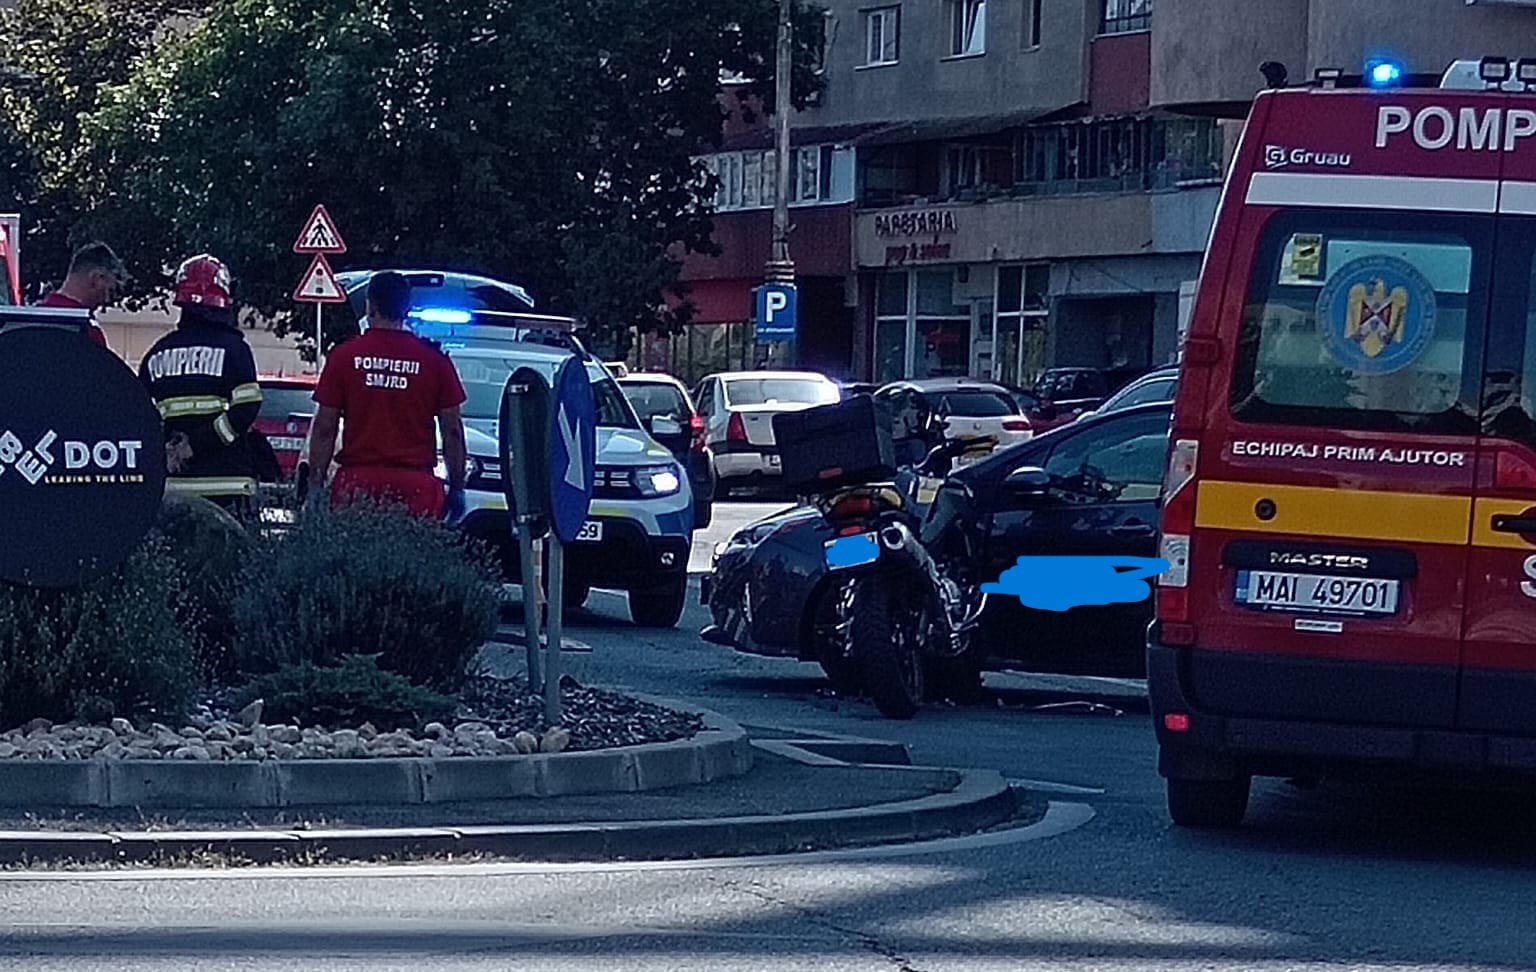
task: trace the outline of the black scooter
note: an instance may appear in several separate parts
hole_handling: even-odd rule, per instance
[[[834,580],[830,593],[832,621],[822,648],[824,667],[856,678],[883,716],[905,720],[916,714],[935,678],[962,687],[979,678],[979,667],[972,658],[973,637],[987,599],[974,569],[980,558],[976,533],[963,527],[966,517],[945,516],[946,527],[938,536],[923,535],[935,503],[971,503],[965,484],[947,478],[958,458],[991,440],[966,438],[941,442],[917,466],[899,471],[892,481],[843,486],[809,498],[838,535],[826,544],[826,564]]]

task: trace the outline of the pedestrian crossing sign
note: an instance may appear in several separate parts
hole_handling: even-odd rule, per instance
[[[294,253],[319,254],[338,254],[347,252],[347,247],[338,230],[335,222],[323,205],[317,205],[305,225],[293,247]]]

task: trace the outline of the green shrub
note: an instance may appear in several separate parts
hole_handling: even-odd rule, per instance
[[[233,702],[242,707],[259,698],[264,700],[263,721],[279,723],[295,722],[303,726],[355,727],[369,721],[382,730],[416,728],[431,721],[451,721],[456,704],[454,699],[417,685],[400,675],[379,669],[376,657],[356,655],[343,658],[337,667],[318,667],[307,663],[285,666],[276,672],[256,678],[238,691]]]
[[[219,506],[204,498],[167,492],[154,531],[164,539],[168,550],[177,560],[186,579],[191,611],[183,620],[194,645],[196,673],[206,681],[228,681],[235,669],[233,650],[236,635],[232,605],[252,556],[253,543],[241,524]]]
[[[99,721],[118,716],[150,715],[165,720],[179,717],[190,703],[196,686],[192,643],[180,621],[194,612],[184,593],[186,580],[162,541],[151,540],[113,573],[83,588],[53,591],[0,584],[0,726],[14,726],[40,716],[56,722],[74,720]]]
[[[378,655],[378,666],[440,691],[455,691],[462,685],[473,657],[498,624],[499,576],[489,559],[467,547],[462,537],[438,523],[375,507],[356,505],[333,511],[311,511],[287,534],[262,544],[233,606],[241,671],[259,675],[302,663],[334,668],[347,655]]]

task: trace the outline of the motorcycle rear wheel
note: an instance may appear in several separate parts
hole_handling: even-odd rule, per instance
[[[883,717],[910,720],[921,708],[926,690],[919,616],[900,585],[885,577],[874,576],[858,580],[855,590],[853,610],[849,633],[853,658],[857,661],[865,691]]]

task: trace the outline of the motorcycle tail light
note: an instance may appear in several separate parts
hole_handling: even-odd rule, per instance
[[[831,514],[838,519],[846,519],[868,515],[874,511],[874,499],[865,496],[843,498],[832,505]]]
[[[863,527],[859,525],[849,525],[838,530],[838,536],[852,536],[863,532]]]

